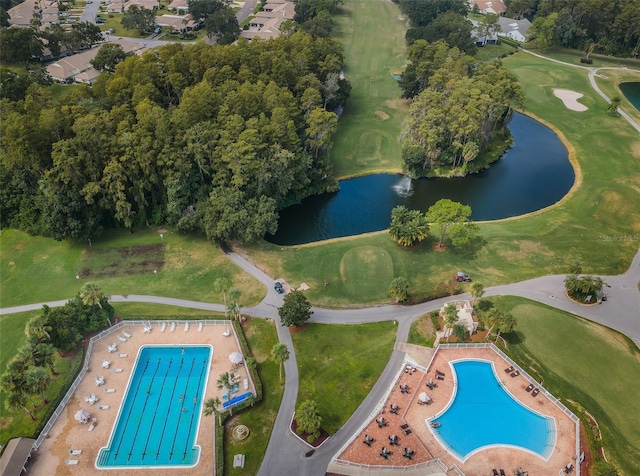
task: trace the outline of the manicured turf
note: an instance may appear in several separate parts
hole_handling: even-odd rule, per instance
[[[617,96],[621,97],[621,102],[620,106],[622,110],[631,116],[636,122],[640,124],[640,112],[633,106],[622,92],[618,86],[621,82],[640,82],[640,71],[622,70],[601,70],[596,79],[598,85],[606,95],[610,98]]]
[[[640,352],[633,342],[615,331],[569,314],[525,299],[513,297],[502,297],[490,299],[503,309],[512,313],[518,321],[515,335],[508,336],[508,352],[535,376],[541,376],[547,389],[566,404],[568,399],[576,402],[596,418],[603,434],[603,443],[606,453],[625,474],[640,474],[640,401],[637,397],[640,379]]]
[[[344,112],[340,119],[338,130],[334,137],[334,144],[331,154],[334,165],[334,174],[338,177],[361,175],[385,169],[401,171],[400,146],[397,139],[407,110],[406,102],[399,100],[400,89],[392,75],[405,69],[406,49],[404,35],[406,30],[405,21],[400,19],[400,12],[397,6],[391,2],[364,0],[347,0],[342,7],[342,14],[336,17],[338,24],[338,39],[344,44],[346,61],[344,72],[352,87],[351,94]]]
[[[3,250],[0,260],[0,294],[2,298],[2,307],[69,298],[76,294],[84,282],[91,281],[99,285],[105,294],[150,294],[223,303],[223,295],[214,292],[213,283],[219,277],[226,277],[234,280],[232,286],[241,290],[241,305],[246,306],[256,305],[264,296],[266,291],[261,284],[232,264],[215,245],[198,236],[186,236],[164,230],[162,240],[157,229],[144,229],[131,234],[122,231],[110,233],[101,239],[95,239],[90,247],[86,243],[60,242],[40,237],[32,237],[14,230],[4,230],[0,238],[0,246]],[[162,248],[159,256],[157,252],[147,252],[153,246]],[[76,280],[78,273],[83,279]]]
[[[357,408],[376,382],[387,363],[393,349],[397,327],[391,322],[361,325],[332,325],[310,324],[292,335],[299,372],[299,391],[297,401],[314,400],[317,404],[322,420],[322,427],[332,435],[343,425]]]

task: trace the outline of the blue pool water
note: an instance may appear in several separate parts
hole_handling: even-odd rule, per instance
[[[505,445],[527,450],[537,454],[546,460],[551,456],[556,440],[555,422],[552,418],[542,416],[526,408],[505,391],[497,379],[491,363],[477,360],[464,360],[453,364],[457,379],[457,390],[453,401],[445,411],[428,422],[436,421],[440,423],[440,427],[431,429],[441,443],[459,460],[464,461],[475,452],[493,445]],[[528,396],[534,402],[534,397]]]
[[[202,403],[213,349],[209,346],[143,346],[139,353],[108,446],[100,450],[96,464],[98,468],[106,469],[122,467],[188,467],[197,464],[201,450],[195,443],[202,411]]]

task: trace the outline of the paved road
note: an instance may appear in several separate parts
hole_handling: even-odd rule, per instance
[[[91,0],[85,5],[80,21],[81,22],[95,23],[96,17],[99,11],[100,4],[101,4],[100,0]]]

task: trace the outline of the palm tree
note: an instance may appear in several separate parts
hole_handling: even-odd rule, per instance
[[[454,327],[458,321],[458,314],[456,306],[453,304],[449,304],[445,306],[443,315],[446,327],[448,327],[450,330],[447,336],[447,342],[448,342],[451,334]]]
[[[35,417],[31,410],[27,406],[27,397],[23,392],[13,391],[7,395],[5,402],[5,407],[11,412],[16,412],[22,409],[31,417],[32,421],[36,421]]]
[[[218,414],[218,423],[221,427],[221,414],[218,410],[221,404],[220,399],[217,397],[211,398],[205,401],[204,408],[204,416],[210,416],[214,414]]]
[[[53,375],[58,375],[58,373],[55,369],[54,355],[56,351],[55,347],[51,344],[45,343],[38,343],[33,349],[33,359],[34,365],[39,366],[47,366],[50,370]]]
[[[29,340],[29,341],[33,343],[46,341],[51,339],[50,332],[52,331],[52,327],[48,324],[44,316],[40,315],[30,319],[27,323],[25,327],[25,333]]]
[[[36,394],[40,396],[43,404],[49,403],[46,397],[46,391],[51,382],[51,378],[48,372],[42,367],[31,366],[27,371],[25,375],[26,381],[26,391],[31,394]]]
[[[295,413],[298,434],[307,433],[313,435],[321,428],[322,418],[319,413],[316,402],[310,400],[306,400],[300,404]]]
[[[582,272],[582,262],[578,259],[575,260],[571,262],[569,266],[569,274],[576,275],[580,275]]]
[[[475,303],[475,301],[483,296],[485,292],[484,287],[484,285],[478,282],[474,282],[471,286],[470,292],[473,298],[473,303]]]
[[[571,274],[566,276],[564,283],[566,292],[571,296],[575,295],[579,289],[579,280],[577,274]]]
[[[83,303],[88,306],[92,306],[98,305],[101,310],[102,308],[101,300],[105,297],[100,287],[94,283],[88,282],[83,285],[79,293],[79,296]],[[107,321],[107,326],[110,327],[111,323],[109,317],[105,312],[105,316]]]
[[[279,343],[273,346],[271,353],[272,358],[277,362],[279,366],[280,376],[280,384],[282,384],[282,373],[284,362],[288,360],[290,356],[289,350],[285,344]]]
[[[231,302],[229,306],[229,310],[234,314],[235,319],[240,320],[240,313],[241,307],[239,301],[241,295],[241,291],[235,288],[229,289],[229,295]]]
[[[223,298],[225,313],[225,320],[227,317],[227,313],[226,292],[230,289],[231,283],[229,279],[224,277],[220,277],[215,280],[213,285],[216,293],[223,293]]]
[[[232,372],[225,372],[218,377],[217,384],[217,389],[225,389],[226,393],[227,401],[231,401],[229,399],[230,392],[232,385],[233,380],[235,380],[235,374]],[[230,404],[229,407],[230,415],[232,415],[232,407]]]

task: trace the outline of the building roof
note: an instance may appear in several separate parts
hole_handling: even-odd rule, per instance
[[[511,18],[503,17],[499,17],[498,21],[503,33],[506,34],[512,31],[517,31],[525,37],[531,25],[531,22],[525,18],[521,20],[516,20]]]
[[[40,4],[37,0],[25,0],[25,1],[9,9],[8,12],[10,18],[8,22],[12,25],[24,26],[29,25],[33,17],[34,11],[48,8],[53,2],[49,1],[45,1],[44,4]]]
[[[123,11],[128,11],[131,6],[136,5],[143,9],[152,10],[157,9],[159,5],[157,0],[128,0],[124,4]]]
[[[14,438],[8,442],[0,460],[0,473],[4,476],[20,476],[36,440],[28,438]]]
[[[507,9],[504,3],[500,0],[470,0],[470,6],[477,5],[480,11],[484,13],[494,13],[500,15],[504,13]]]
[[[156,17],[156,24],[160,26],[164,26],[171,27],[178,30],[182,30],[186,27],[193,28],[197,25],[196,21],[192,19],[191,15],[160,15]],[[187,20],[186,25],[182,20]]]
[[[295,15],[295,3],[289,2],[278,4],[272,2],[268,2],[264,7],[263,11],[257,12],[255,17],[272,18],[279,17],[277,18],[293,19]]]
[[[167,10],[172,10],[183,9],[188,10],[188,0],[174,0],[168,5]]]

